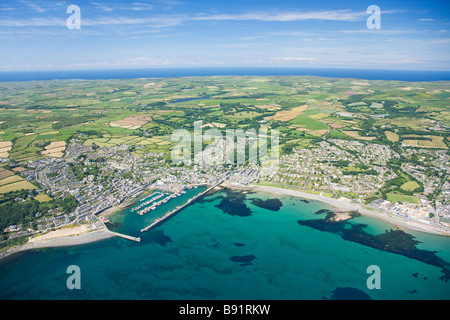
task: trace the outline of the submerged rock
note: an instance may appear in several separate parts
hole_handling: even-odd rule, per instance
[[[442,268],[441,271],[444,274],[439,279],[446,282],[450,279],[450,264],[436,255],[436,252],[416,248],[420,242],[415,239],[415,237],[401,230],[390,230],[378,235],[374,235],[367,232],[363,229],[367,226],[363,224],[356,224],[345,221],[334,221],[331,219],[334,213],[329,213],[326,218],[322,219],[298,220],[299,225],[310,227],[321,231],[339,234],[342,239],[364,245],[369,247],[404,256],[408,258],[423,262],[430,265]]]
[[[226,197],[223,197],[221,203],[215,206],[220,209],[225,213],[234,216],[245,217],[253,215],[251,211],[245,203],[246,196],[239,191],[235,191],[226,188],[224,191],[226,193]]]
[[[252,265],[252,261],[257,258],[253,255],[247,255],[243,256],[233,256],[229,259],[234,262],[239,262],[241,263],[240,266],[247,266]]]
[[[258,198],[254,198],[253,200],[252,198],[252,204],[259,207],[270,210],[275,211],[279,211],[283,204],[279,199],[275,198],[276,199],[271,199],[263,200]]]
[[[337,287],[332,293],[331,300],[371,300],[370,296],[363,291],[362,290],[350,287]]]

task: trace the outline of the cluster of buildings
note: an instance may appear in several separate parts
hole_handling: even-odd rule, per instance
[[[432,195],[435,200],[434,206],[429,206],[429,210],[436,218],[440,223],[450,227],[450,186],[448,168],[450,161],[450,157],[445,150],[438,150],[411,148],[403,148],[403,154],[407,157],[416,160],[410,162],[402,163],[402,170],[414,177],[422,183],[424,187],[423,195],[426,197],[420,199],[421,203],[428,204],[427,196]]]
[[[403,217],[423,223],[450,225],[450,184],[447,173],[449,157],[446,151],[414,148],[404,148],[400,150],[402,157],[401,170],[423,183],[425,191],[414,195],[420,203],[398,202],[388,201],[380,198],[379,190],[384,186],[386,182],[397,177],[396,173],[389,169],[387,165],[390,159],[400,159],[400,154],[385,145],[335,139],[319,142],[319,147],[304,149],[294,149],[292,154],[281,156],[279,170],[269,178],[261,178],[266,181],[289,186],[294,186],[328,195],[337,198],[343,197],[352,198],[361,204],[367,199],[371,200],[369,206],[397,216]],[[430,201],[428,195],[433,195],[434,201]],[[415,159],[419,161],[404,161],[404,159]]]
[[[430,225],[437,222],[430,217],[430,213],[434,213],[435,209],[431,206],[429,202],[425,201],[418,205],[406,202],[401,203],[393,202],[381,199],[377,199],[370,203],[370,207],[375,208],[382,211],[390,213],[390,214],[422,223],[428,224]]]
[[[448,187],[448,181],[445,181],[445,176],[447,176],[447,170],[450,157],[445,150],[435,150],[411,148],[403,148],[403,154],[408,158],[413,158],[416,160],[402,164],[402,170],[410,174],[420,181],[424,186],[424,193],[425,195],[434,193],[437,188],[442,187],[444,197],[450,190]]]
[[[176,192],[189,186],[208,185],[215,185],[220,181],[226,181],[229,186],[245,187],[257,181],[263,181],[298,187],[337,198],[346,197],[362,203],[371,198],[369,206],[392,214],[425,223],[438,223],[450,226],[450,207],[449,203],[450,185],[447,178],[447,166],[450,158],[445,151],[405,148],[401,151],[404,158],[417,160],[402,162],[402,170],[423,183],[425,191],[417,196],[419,204],[393,202],[381,199],[376,195],[386,182],[398,176],[386,166],[391,159],[399,159],[400,155],[387,146],[365,142],[334,139],[330,139],[319,143],[318,147],[301,149],[294,149],[292,154],[281,156],[276,166],[244,165],[228,165],[215,161],[224,155],[222,151],[225,145],[219,144],[216,149],[201,153],[202,161],[198,164],[175,164],[164,159],[164,154],[148,152],[139,157],[130,152],[130,146],[126,145],[98,148],[83,145],[80,140],[69,143],[64,158],[46,158],[29,162],[27,168],[22,174],[26,179],[38,182],[41,188],[37,192],[44,192],[56,199],[72,195],[79,203],[76,209],[67,215],[58,208],[34,222],[40,232],[71,224],[76,224],[87,221],[92,224],[98,221],[96,215],[113,206],[125,206],[133,199],[151,187],[168,192]],[[28,231],[22,230],[22,226],[11,226],[5,231],[12,232],[16,236]],[[426,195],[436,195],[434,203],[428,200]],[[94,175],[87,169],[95,166]],[[75,168],[87,174],[74,173]]]
[[[359,194],[369,194],[375,192],[384,185],[385,181],[394,178],[396,175],[386,168],[386,162],[392,157],[398,156],[397,154],[385,146],[373,144],[365,144],[356,141],[338,140],[321,141],[318,148],[302,149],[294,149],[293,154],[287,155],[283,155],[280,159],[280,168],[277,175],[271,178],[272,182],[290,185],[295,185],[306,189],[315,190],[327,190],[334,194],[338,192],[343,192]],[[362,174],[354,174],[360,172]]]
[[[66,214],[58,210],[53,210],[53,212],[49,212],[53,215],[44,218],[38,219],[32,222],[31,225],[25,228],[23,225],[12,225],[4,229],[3,232],[10,234],[9,239],[11,239],[22,236],[29,235],[36,233],[36,231],[31,228],[35,224],[39,232],[53,229],[68,225],[72,219],[75,215],[75,213]],[[42,214],[38,213],[37,212],[36,217],[38,217]]]
[[[148,152],[141,157],[136,156],[129,152],[129,146],[125,145],[95,149],[76,141],[68,145],[65,156],[61,158],[48,158],[32,161],[27,164],[28,169],[22,173],[25,178],[39,183],[40,187],[37,191],[46,193],[56,199],[71,195],[75,197],[79,204],[71,214],[64,214],[60,209],[55,209],[43,218],[35,221],[39,231],[45,231],[55,228],[83,222],[94,223],[98,220],[96,215],[114,206],[125,206],[133,199],[139,196],[147,189],[151,187],[170,192],[182,190],[187,186],[206,185],[213,185],[226,177],[229,171],[227,167],[219,166],[176,166],[164,160],[164,154]],[[96,166],[97,175],[88,174],[82,178],[76,176],[73,171],[74,165],[85,170],[90,166]],[[21,227],[11,226],[9,232],[19,231]],[[255,170],[252,170],[251,174],[253,178]]]
[[[244,187],[248,186],[258,180],[260,173],[261,169],[258,166],[255,165],[251,166],[242,168],[238,168],[232,172],[230,174],[227,180],[228,186]]]

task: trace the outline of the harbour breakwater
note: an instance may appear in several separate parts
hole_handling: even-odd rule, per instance
[[[204,191],[188,200],[185,204],[182,205],[177,207],[173,210],[165,214],[163,217],[155,219],[153,223],[146,227],[142,229],[141,228],[141,233],[146,232],[165,221],[180,211],[185,208],[210,191],[224,182],[224,179],[220,180],[220,181]]]
[[[102,222],[104,229],[105,230],[109,233],[115,236],[117,236],[125,239],[130,240],[137,242],[141,242],[141,238],[139,237],[135,237],[128,235],[112,231],[106,226],[106,223],[111,223],[108,218],[104,217],[100,217],[99,221],[100,220]]]

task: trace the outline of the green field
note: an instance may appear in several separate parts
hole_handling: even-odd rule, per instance
[[[385,134],[386,136],[389,141],[394,142],[394,143],[399,141],[399,136],[395,133],[390,131],[386,131]]]
[[[51,199],[48,195],[42,193],[38,194],[38,195],[33,198],[41,203],[46,202],[52,201],[51,200]]]
[[[2,186],[6,185],[20,181],[25,181],[21,177],[17,175],[13,175],[13,176],[8,177],[0,180],[0,186]]]
[[[413,191],[420,187],[420,186],[417,182],[413,181],[409,181],[402,185],[401,188],[402,189],[406,191]]]
[[[392,193],[388,193],[387,195],[387,199],[388,201],[397,202],[409,202],[415,204],[419,204],[419,199],[413,196],[404,195]]]
[[[406,145],[414,147],[431,148],[448,149],[443,137],[438,136],[422,135],[406,135],[401,138],[405,139],[401,142]]]
[[[252,111],[245,111],[241,112],[235,113],[231,115],[224,115],[224,118],[227,119],[231,120],[233,122],[237,122],[241,120],[243,120],[254,119],[252,118],[262,115],[258,112]]]
[[[204,125],[218,123],[222,134],[228,129],[259,130],[262,125],[278,129],[281,134],[281,145],[288,151],[291,147],[308,148],[317,147],[320,141],[338,139],[398,147],[422,148],[447,152],[450,134],[446,131],[430,129],[435,126],[450,126],[450,112],[448,105],[450,94],[449,81],[430,82],[373,81],[349,79],[333,79],[304,76],[266,76],[262,77],[242,76],[219,77],[194,77],[162,79],[74,80],[7,82],[0,83],[0,141],[10,141],[14,144],[8,153],[10,161],[25,166],[29,161],[43,158],[42,151],[51,142],[76,140],[87,146],[112,147],[127,143],[134,154],[141,156],[148,152],[164,153],[167,157],[172,150],[171,134],[177,129],[193,130],[195,121],[201,120]],[[151,120],[136,130],[110,126],[112,122],[140,116],[151,117]],[[416,191],[417,185],[411,181],[400,186],[406,192]],[[190,98],[195,100],[174,102]]]
[[[324,130],[329,129],[327,125],[323,123],[304,114],[302,114],[291,121],[292,125],[293,124],[299,125],[305,128],[313,131],[318,130]]]
[[[27,181],[23,180],[23,181],[16,182],[1,186],[0,189],[0,194],[4,194],[12,191],[23,190],[23,189],[28,190],[36,189],[36,186]]]

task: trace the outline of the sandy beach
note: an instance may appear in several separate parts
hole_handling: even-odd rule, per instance
[[[107,230],[103,229],[87,232],[87,226],[79,226],[79,227],[60,229],[61,230],[56,230],[40,236],[32,238],[25,244],[21,246],[13,247],[0,254],[0,259],[15,253],[28,250],[42,248],[63,247],[67,247],[91,243],[114,237],[112,233]]]
[[[299,197],[307,199],[315,200],[326,203],[334,207],[339,212],[357,211],[361,214],[386,222],[400,229],[410,230],[446,236],[450,236],[450,230],[447,228],[442,228],[413,221],[406,220],[378,210],[370,210],[358,204],[349,202],[348,199],[336,199],[304,192],[294,190],[268,186],[264,186],[252,185],[252,190],[254,191],[266,193]],[[244,189],[248,191],[248,188]]]
[[[74,227],[58,229],[45,234],[30,238],[26,244],[19,246],[13,247],[0,254],[0,259],[15,253],[32,249],[57,247],[74,246],[86,244],[99,241],[117,236],[105,228],[93,231],[89,231],[87,224]],[[104,211],[99,215],[106,217],[118,211],[119,211],[124,209],[118,206],[114,206]]]
[[[79,234],[69,234],[63,230],[53,231],[56,232],[61,231],[59,236],[54,234],[47,237],[46,235],[40,236],[44,239],[40,239],[33,241],[33,238],[24,246],[29,246],[33,248],[51,247],[72,246],[90,243],[113,237],[115,236],[107,230],[102,229],[93,231]]]
[[[70,228],[65,228],[49,232],[49,233],[35,237],[31,238],[28,242],[29,244],[36,243],[44,242],[60,238],[62,238],[74,236],[87,233],[88,231],[88,226],[86,225],[80,225],[82,226],[78,226]]]

